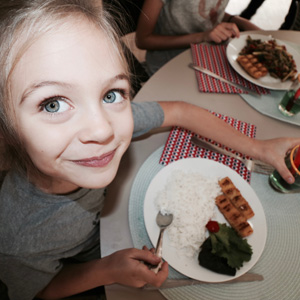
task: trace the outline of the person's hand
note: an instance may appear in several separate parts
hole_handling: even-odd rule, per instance
[[[283,179],[290,184],[294,182],[294,178],[291,173],[286,166],[284,159],[286,155],[291,149],[300,144],[300,138],[294,139],[296,138],[278,138],[274,139],[259,141],[260,144],[258,156],[257,158],[275,167]]]
[[[156,274],[150,270],[147,264],[154,265],[160,263],[161,259],[154,255],[152,251],[144,247],[143,250],[133,249],[127,249],[118,251],[109,256],[110,273],[111,273],[115,283],[119,283],[127,286],[136,287],[142,287],[147,284],[149,284],[158,287],[165,281],[168,275],[168,264],[165,262],[163,263],[160,271]]]
[[[229,39],[230,38],[235,37],[239,37],[240,33],[238,28],[236,24],[232,23],[220,23],[215,27],[211,30],[206,32],[205,35],[205,41],[207,42],[211,42],[220,43]]]

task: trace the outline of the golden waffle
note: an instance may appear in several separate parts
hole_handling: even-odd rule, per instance
[[[266,75],[267,75],[268,71],[266,67],[264,67],[262,63],[259,62],[257,58],[253,55],[252,54],[248,54],[246,55],[242,55],[238,56],[237,61],[247,73],[251,76],[256,79],[260,78]]]
[[[254,213],[251,207],[248,202],[241,194],[239,190],[235,186],[229,177],[225,177],[219,181],[219,184],[223,192],[230,200],[235,207],[248,219],[252,218],[254,215]]]
[[[253,233],[253,230],[246,218],[231,202],[228,197],[224,195],[220,195],[216,197],[216,204],[220,211],[224,216],[233,229],[235,229],[238,234],[243,237],[247,237]]]

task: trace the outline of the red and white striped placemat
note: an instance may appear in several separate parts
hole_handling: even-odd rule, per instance
[[[188,130],[178,127],[173,127],[170,133],[161,156],[159,163],[165,166],[172,162],[180,159],[200,157],[213,160],[224,164],[234,170],[250,183],[251,174],[242,162],[233,158],[217,153],[213,151],[204,149],[194,145],[191,141],[192,136],[195,136],[206,141],[214,144],[218,146],[223,146],[217,143],[212,140],[202,137]],[[252,138],[255,138],[256,132],[256,126],[252,124],[240,121],[236,119],[220,114],[212,112],[212,113],[232,126],[244,134]],[[242,157],[243,155],[229,148],[225,147],[225,149]]]
[[[196,44],[191,44],[191,47],[193,62],[196,65],[201,66],[230,81],[239,84],[259,93],[260,94],[270,94],[269,90],[258,86],[252,83],[245,79],[236,72],[230,65],[227,58],[226,53],[226,45],[218,45]],[[199,89],[200,92],[221,93],[232,93],[247,94],[247,91],[242,90],[235,87],[229,84],[223,82],[199,71],[195,71]]]

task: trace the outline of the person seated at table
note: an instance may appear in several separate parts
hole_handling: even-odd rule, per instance
[[[157,265],[161,260],[148,249],[123,249],[105,257],[100,256],[99,221],[105,198],[105,189],[115,177],[121,160],[133,137],[143,134],[153,128],[174,125],[181,126],[213,139],[248,155],[273,165],[287,181],[293,182],[293,177],[284,163],[285,152],[300,142],[300,138],[282,138],[263,141],[248,138],[202,108],[183,102],[151,102],[138,104],[130,101],[130,78],[126,59],[122,52],[119,38],[114,31],[111,19],[98,1],[90,0],[15,0],[0,2],[0,74],[0,143],[1,149],[0,226],[0,279],[11,300],[30,300],[36,297],[43,299],[59,299],[101,286],[116,283],[139,288],[147,284],[159,287],[168,276],[168,265],[165,261],[157,275],[146,264]],[[7,296],[0,295],[2,300]]]
[[[261,29],[244,18],[226,13],[225,10],[229,0],[201,0],[193,1],[171,0],[145,0],[136,31],[136,43],[138,48],[147,50],[146,57],[147,70],[150,76],[154,73],[168,61],[189,47],[191,43],[211,42],[216,43],[221,43],[233,37],[239,37],[240,31]]]
[[[113,20],[102,8],[102,2],[93,0],[14,0],[0,2],[0,132],[1,166],[0,183],[0,285],[5,286],[10,300],[27,300],[37,297],[41,299],[59,299],[107,284],[118,283],[139,288],[147,283],[157,286],[161,285],[168,275],[167,263],[163,264],[161,271],[155,274],[143,262],[154,265],[162,261],[147,249],[125,249],[100,259],[100,239],[99,226],[100,214],[104,204],[106,186],[114,179],[121,159],[131,141],[133,130],[133,119],[130,99],[131,89],[129,81],[130,74],[120,41],[113,28]],[[7,297],[0,294],[0,300]]]

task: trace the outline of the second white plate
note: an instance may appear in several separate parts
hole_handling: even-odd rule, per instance
[[[268,35],[254,34],[250,34],[246,32],[240,34],[240,38],[235,38],[231,40],[227,47],[226,52],[228,60],[231,65],[235,70],[239,74],[249,81],[259,86],[275,90],[288,90],[293,82],[290,80],[283,82],[279,79],[274,78],[269,75],[263,77],[258,79],[251,77],[239,64],[236,60],[239,54],[242,49],[246,44],[246,40],[249,34],[252,39],[259,39],[265,41],[273,39],[272,36]],[[276,39],[277,43],[280,45],[285,45],[287,50],[294,57],[295,62],[299,73],[300,63],[300,55],[298,51],[292,47],[286,42]]]
[[[158,211],[155,205],[155,201],[158,191],[164,189],[167,179],[172,172],[179,169],[184,171],[197,172],[204,176],[222,178],[228,176],[233,182],[250,204],[256,215],[249,220],[254,230],[253,234],[247,238],[249,243],[252,247],[253,253],[251,260],[245,264],[241,269],[237,271],[236,276],[229,276],[216,273],[204,268],[199,265],[197,257],[190,258],[180,255],[176,248],[172,247],[168,239],[168,232],[165,233],[163,247],[163,258],[175,269],[179,272],[189,277],[206,282],[223,282],[231,280],[242,275],[252,268],[258,260],[262,253],[266,242],[267,231],[266,220],[262,205],[254,191],[248,183],[239,176],[236,172],[222,164],[210,160],[198,158],[190,158],[176,161],[167,166],[157,173],[151,182],[146,193],[144,203],[144,219],[147,232],[152,243],[155,248],[159,233],[159,229],[156,223],[155,219]],[[217,215],[216,219],[221,223],[226,223],[226,219],[217,211]]]

